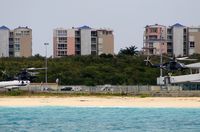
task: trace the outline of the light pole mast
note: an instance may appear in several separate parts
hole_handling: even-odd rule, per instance
[[[48,47],[49,43],[44,43],[45,47],[45,81],[46,85],[48,81],[47,80],[47,69],[48,71],[47,62],[47,45]]]

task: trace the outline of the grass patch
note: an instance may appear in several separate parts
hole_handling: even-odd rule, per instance
[[[22,96],[23,95],[23,91],[18,90],[16,91],[9,91],[4,94],[7,96]]]
[[[140,94],[139,97],[142,98],[151,97],[149,94]]]
[[[73,97],[88,96],[96,96],[101,97],[112,96],[116,96],[123,97],[121,96],[129,97],[133,97],[133,95],[122,93],[85,93],[81,92],[83,93],[79,92],[81,93],[71,92],[66,93],[64,92],[65,93],[55,92],[42,92],[26,91],[18,90],[14,90],[12,91],[0,92],[0,96],[30,96],[28,97],[33,96],[33,97],[36,96],[40,96],[49,97],[53,96],[58,97]]]

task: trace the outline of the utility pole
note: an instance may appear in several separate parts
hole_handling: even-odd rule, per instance
[[[45,81],[46,85],[48,81],[47,78],[48,78],[47,73],[48,68],[47,63],[47,46],[50,44],[48,43],[44,43],[45,47]]]

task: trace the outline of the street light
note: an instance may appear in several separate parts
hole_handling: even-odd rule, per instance
[[[48,70],[47,63],[47,46],[50,44],[48,43],[44,43],[45,47],[45,53],[46,51],[45,56],[45,82],[47,85],[47,68]]]

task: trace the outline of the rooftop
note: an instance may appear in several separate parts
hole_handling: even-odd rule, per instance
[[[92,28],[86,25],[82,26],[77,29],[92,29]]]
[[[5,26],[1,26],[0,29],[1,30],[8,30],[10,29]]]
[[[186,27],[184,26],[179,23],[175,23],[177,24],[172,25],[172,27]]]

